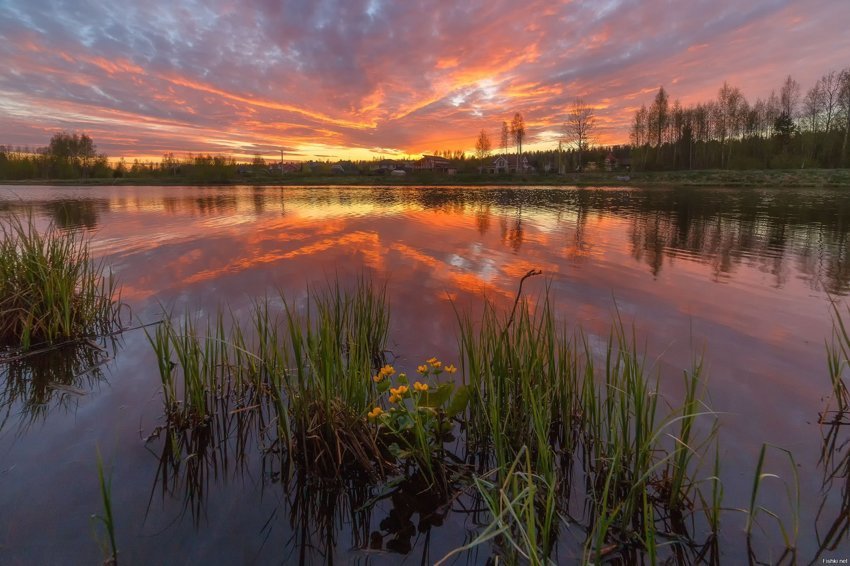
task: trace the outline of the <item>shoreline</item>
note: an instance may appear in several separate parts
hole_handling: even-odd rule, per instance
[[[500,186],[543,186],[608,187],[613,186],[646,188],[653,187],[737,187],[769,188],[773,187],[794,188],[850,188],[850,169],[810,169],[806,170],[746,170],[734,171],[718,170],[639,172],[635,173],[615,172],[596,172],[574,173],[561,176],[554,175],[498,176],[416,174],[404,177],[357,175],[294,175],[283,177],[240,177],[221,181],[170,177],[148,177],[128,178],[0,180],[0,185],[33,186],[409,186],[413,187]]]

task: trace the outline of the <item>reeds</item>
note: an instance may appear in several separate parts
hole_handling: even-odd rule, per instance
[[[479,472],[493,468],[497,475],[509,470],[520,450],[527,450],[536,474],[568,498],[577,486],[574,470],[583,472],[585,510],[590,519],[586,558],[598,557],[601,551],[634,545],[652,548],[657,529],[689,536],[683,519],[691,514],[698,482],[695,478],[716,428],[698,435],[697,418],[714,416],[704,403],[703,363],[697,357],[692,368],[684,373],[685,394],[681,403],[659,407],[658,375],[646,367],[633,330],[630,334],[617,315],[603,356],[595,355],[586,336],[580,332],[571,340],[563,327],[556,322],[548,290],[538,302],[519,301],[510,317],[501,317],[490,303],[479,321],[460,316],[463,369],[472,396],[466,422],[470,456],[476,461]],[[715,489],[709,498],[718,505],[723,492]]]
[[[350,465],[368,474],[383,474],[387,459],[380,447],[373,429],[366,424],[365,415],[374,403],[377,393],[371,377],[383,363],[389,324],[389,311],[384,287],[378,287],[362,276],[352,289],[344,289],[337,280],[309,294],[307,301],[300,308],[283,296],[285,329],[278,341],[279,357],[285,367],[280,374],[280,392],[287,399],[289,416],[293,424],[293,443],[298,457],[324,475],[335,476]],[[268,310],[257,313],[264,319],[257,326],[268,327]]]
[[[250,339],[233,315],[227,320],[221,312],[201,331],[189,312],[178,322],[170,313],[149,338],[157,357],[169,425],[184,429],[208,425],[218,415],[250,409],[274,417],[278,434],[275,444],[320,475],[337,476],[350,465],[367,474],[382,474],[388,459],[379,444],[375,430],[366,422],[366,413],[378,396],[371,375],[383,359],[389,317],[383,289],[362,278],[353,290],[342,289],[338,283],[313,293],[301,309],[281,295],[283,312],[274,313],[268,300],[256,303],[251,314]],[[259,425],[267,432],[271,423],[262,418]]]
[[[452,551],[435,564],[443,564],[457,554],[468,551],[481,544],[492,541],[501,560],[509,564],[526,563],[535,565],[556,563],[551,557],[552,533],[560,528],[560,521],[555,504],[555,487],[543,477],[535,473],[529,451],[522,446],[510,467],[493,474],[499,479],[495,482],[483,477],[474,477],[473,481],[479,497],[486,507],[492,519],[470,543]]]
[[[537,301],[518,300],[509,316],[487,302],[480,320],[459,312],[461,385],[444,378],[455,369],[433,358],[418,367],[415,381],[385,362],[384,353],[390,319],[384,290],[361,278],[350,290],[334,282],[297,303],[281,295],[279,309],[269,299],[255,303],[248,325],[219,314],[204,326],[187,313],[180,321],[171,316],[149,337],[158,359],[169,435],[164,452],[175,468],[189,454],[204,463],[203,451],[229,437],[228,430],[254,430],[266,450],[280,453],[301,477],[376,485],[392,477],[424,479],[433,496],[444,499],[472,487],[490,519],[468,549],[487,540],[506,562],[544,563],[554,560],[564,516],[585,533],[580,552],[586,562],[601,562],[616,554],[629,562],[642,552],[654,562],[666,548],[676,552],[715,552],[723,505],[717,418],[705,402],[704,368],[700,356],[682,373],[683,393],[678,401],[666,398],[659,388],[659,371],[647,365],[636,335],[616,314],[607,342],[600,351],[582,331],[571,334],[557,319],[548,291]],[[755,503],[763,475],[758,470],[748,521],[766,511]],[[790,529],[780,524],[787,547],[796,545],[796,519]],[[187,470],[190,485],[203,487],[203,473]],[[799,508],[799,490],[788,488],[792,511]]]
[[[774,519],[779,529],[787,551],[793,551],[796,547],[797,538],[799,531],[800,493],[800,486],[797,465],[792,453],[786,449],[767,444],[763,444],[760,450],[753,481],[745,529],[748,541],[751,539],[753,527],[757,524],[757,518],[759,514],[764,513]],[[785,489],[788,504],[791,511],[791,523],[789,527],[779,514],[775,511],[758,504],[760,491],[762,490],[762,485],[766,479],[775,479],[781,481]],[[788,463],[788,467],[791,471],[791,481],[783,479],[780,475],[765,471],[765,458],[769,447],[786,456]]]
[[[850,405],[850,395],[845,379],[844,373],[850,362],[850,338],[841,313],[837,305],[833,302],[832,307],[833,329],[832,343],[827,342],[826,346],[829,375],[833,393],[833,399],[836,405],[836,409],[833,415],[833,420],[842,421]],[[829,411],[829,406],[821,417],[822,422]],[[847,311],[850,313],[850,306]]]
[[[101,262],[95,262],[90,257],[88,240],[78,233],[59,230],[51,227],[39,232],[31,218],[12,217],[5,217],[0,226],[0,323],[0,348],[29,350],[32,346],[101,335],[111,332],[119,325],[121,312],[116,281]]]
[[[103,564],[117,565],[118,552],[115,533],[115,524],[112,509],[112,497],[111,488],[112,482],[111,473],[107,476],[104,472],[103,461],[99,449],[97,450],[97,463],[98,479],[101,495],[103,507],[103,515],[93,515],[92,519],[98,521],[102,524],[106,531],[107,538],[106,542],[101,542],[101,546],[106,559]]]

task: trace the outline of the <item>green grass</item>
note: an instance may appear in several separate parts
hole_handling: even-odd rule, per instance
[[[507,563],[543,563],[555,561],[565,517],[570,517],[584,561],[633,560],[638,554],[656,562],[672,546],[676,553],[716,547],[725,508],[717,417],[707,405],[704,366],[699,355],[682,374],[682,394],[675,402],[659,389],[659,370],[649,365],[635,333],[616,314],[604,348],[595,350],[586,334],[566,330],[547,291],[536,301],[519,299],[510,314],[487,302],[479,319],[459,312],[459,383],[445,378],[454,368],[433,359],[418,367],[415,380],[385,363],[384,354],[390,321],[385,289],[362,278],[347,289],[337,281],[312,291],[304,300],[257,301],[247,323],[219,314],[203,325],[188,313],[178,320],[169,315],[149,338],[159,361],[166,418],[161,477],[181,475],[196,513],[205,478],[220,459],[207,455],[229,438],[244,449],[249,433],[262,440],[265,454],[274,450],[297,476],[380,485],[415,476],[426,481],[427,489],[448,500],[472,488],[489,519],[466,550],[485,542]],[[765,474],[759,461],[748,517],[748,537],[760,513],[775,516],[787,548],[797,545],[799,493],[796,480],[785,483],[792,519],[780,521],[778,512],[757,504]]]
[[[850,406],[850,393],[846,384],[845,371],[850,365],[850,338],[841,312],[834,302],[832,306],[833,330],[832,343],[826,342],[828,370],[833,393],[832,398],[836,406],[834,419],[841,421]],[[850,313],[850,306],[847,311]]]
[[[113,331],[120,323],[121,310],[116,281],[100,262],[93,261],[90,256],[88,240],[82,234],[49,228],[41,231],[36,228],[32,219],[13,216],[0,219],[0,348],[27,350],[34,346],[103,335]]]
[[[748,540],[753,536],[753,529],[757,524],[757,518],[759,514],[764,513],[774,519],[778,527],[786,549],[791,550],[795,549],[799,532],[800,494],[800,487],[797,466],[792,453],[786,449],[766,444],[762,444],[756,467],[747,515],[745,530]],[[780,481],[785,489],[788,504],[791,510],[791,525],[787,525],[785,520],[775,511],[758,504],[759,495],[762,490],[762,485],[768,478]],[[785,480],[778,474],[765,471],[765,458],[768,448],[772,448],[784,455],[787,459],[791,481]]]
[[[107,476],[104,472],[103,461],[99,449],[97,450],[97,464],[98,480],[103,506],[103,515],[93,515],[92,519],[100,522],[106,531],[106,542],[100,542],[104,554],[106,557],[104,564],[117,565],[118,552],[115,533],[115,525],[112,507],[112,482],[111,473]]]
[[[350,465],[363,472],[383,474],[387,460],[378,444],[376,434],[366,420],[366,414],[377,398],[375,384],[370,377],[383,361],[389,319],[384,290],[362,278],[352,290],[344,289],[337,283],[312,292],[304,305],[297,305],[282,296],[283,312],[272,312],[268,300],[255,303],[249,327],[253,333],[249,339],[239,322],[232,317],[226,322],[222,312],[200,332],[196,320],[188,313],[178,322],[171,315],[148,337],[156,354],[169,424],[178,429],[190,429],[209,425],[215,416],[248,408],[271,409],[275,415],[278,435],[277,444],[303,465],[310,466],[318,475],[337,476]]]
[[[304,173],[270,176],[265,175],[245,177],[231,176],[224,180],[204,180],[188,177],[141,177],[107,178],[0,181],[0,184],[31,185],[159,186],[210,185],[289,186],[536,186],[630,186],[783,187],[850,187],[850,169],[782,169],[643,171],[600,171],[570,172],[565,175],[543,174],[513,175],[490,175],[464,170],[455,175],[433,174],[425,172],[416,172],[403,177],[363,175],[336,176],[325,173]],[[618,180],[627,175],[630,181]]]

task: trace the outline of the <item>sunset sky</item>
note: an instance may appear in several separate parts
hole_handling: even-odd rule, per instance
[[[599,143],[626,142],[632,113],[662,85],[684,104],[712,98],[725,79],[740,87],[749,100],[769,95],[790,72],[806,90],[824,73],[850,66],[850,1],[846,0],[577,1],[437,0],[244,0],[109,2],[78,0],[0,0],[0,144],[42,146],[56,130],[86,131],[108,155],[159,159],[163,152],[221,152],[244,158],[257,153],[273,159],[283,148],[286,160],[356,158],[427,153],[434,149],[472,149],[479,130],[486,129],[497,146],[500,123],[521,111],[528,125],[528,148],[550,148],[555,144],[571,101],[580,96],[597,109]]]

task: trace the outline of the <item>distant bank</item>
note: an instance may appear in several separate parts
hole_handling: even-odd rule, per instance
[[[438,175],[416,174],[405,177],[356,175],[342,175],[338,176],[299,174],[269,177],[234,176],[223,180],[205,180],[177,177],[140,177],[44,180],[1,180],[0,184],[10,185],[105,186],[185,185],[202,186],[218,185],[285,186],[473,186],[629,186],[643,187],[666,186],[743,187],[850,187],[850,169],[799,169],[795,170],[718,170],[615,173],[600,172],[572,173],[565,175]]]

